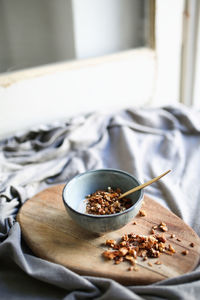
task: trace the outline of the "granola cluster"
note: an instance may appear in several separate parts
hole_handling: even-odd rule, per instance
[[[108,191],[99,190],[90,195],[86,196],[86,202],[87,200],[86,207],[86,213],[90,214],[99,215],[108,215],[117,213],[122,212],[132,206],[131,200],[126,198],[119,199],[119,196],[122,194],[120,189],[118,187],[115,191],[110,187],[108,187]]]
[[[110,260],[114,260],[114,264],[119,264],[124,261],[127,261],[132,265],[126,270],[131,271],[138,271],[139,269],[136,265],[138,256],[144,261],[147,261],[147,265],[151,267],[153,266],[152,262],[147,260],[150,259],[155,258],[154,265],[160,265],[163,263],[158,259],[162,253],[173,256],[176,252],[171,244],[167,244],[167,240],[164,234],[169,231],[166,223],[162,222],[160,224],[152,226],[150,230],[150,235],[141,235],[132,233],[128,234],[124,234],[118,242],[112,239],[106,240],[106,245],[113,250],[105,250],[102,254],[106,259]],[[148,214],[143,210],[140,210],[138,214],[139,217],[144,217]],[[184,256],[188,255],[189,251],[185,249],[180,253]],[[171,239],[175,239],[175,234],[171,233],[168,237]],[[192,248],[195,248],[195,244],[192,242],[188,245]],[[181,239],[177,237],[175,241],[181,242]],[[137,225],[136,220],[131,225]],[[160,233],[157,231],[161,231]]]
[[[171,255],[177,253],[171,244],[167,244],[167,240],[164,234],[168,231],[167,223],[162,222],[158,225],[153,225],[150,231],[151,235],[140,235],[132,233],[128,234],[124,234],[118,243],[116,240],[106,240],[106,245],[112,250],[107,250],[102,253],[105,259],[114,260],[114,264],[118,264],[124,261],[128,261],[131,265],[128,269],[128,271],[139,271],[138,267],[136,266],[137,258],[139,257],[146,261],[150,258],[154,258],[158,259],[153,263],[160,266],[162,263],[159,259],[160,255],[164,253],[164,254]],[[145,211],[139,211],[138,216],[142,217],[146,216]],[[189,251],[188,250],[184,250],[180,253],[184,256],[188,255]],[[175,234],[170,234],[169,236],[170,240],[175,238]],[[152,262],[148,261],[147,264],[151,267],[153,266]],[[193,248],[195,246],[193,242],[188,245]],[[136,225],[138,224],[135,221],[131,224]],[[175,240],[181,242],[181,239],[177,238]],[[161,233],[156,232],[157,230],[162,231]]]
[[[118,243],[114,240],[107,240],[105,244],[113,249],[109,250],[103,252],[103,256],[108,259],[116,261],[115,262],[116,265],[123,261],[129,261],[133,265],[135,265],[137,257],[142,257],[144,261],[150,258],[159,258],[162,253],[165,253],[169,255],[173,255],[176,251],[171,245],[172,244],[166,245],[166,238],[161,234],[157,234],[148,236],[144,235],[138,235],[132,233],[128,234],[124,234],[121,239]],[[156,264],[161,264],[161,262],[157,260]]]

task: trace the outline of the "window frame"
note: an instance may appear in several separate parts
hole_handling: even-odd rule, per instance
[[[199,99],[200,95],[199,87],[198,78],[200,78],[200,53],[199,55],[200,47],[200,2],[197,0],[188,1],[190,0],[185,0],[184,6],[183,19],[183,34],[182,47],[181,68],[180,91],[180,98],[182,103],[188,106],[193,106],[197,108],[200,108],[200,103]]]
[[[64,119],[63,110],[66,110],[66,117],[77,113],[81,113],[84,101],[86,109],[95,110],[101,108],[95,103],[95,98],[99,99],[99,93],[105,103],[105,109],[110,109],[110,104],[119,108],[124,105],[137,107],[146,106],[160,106],[178,103],[180,94],[179,86],[180,78],[180,58],[182,43],[182,26],[183,8],[184,0],[177,1],[175,4],[173,0],[168,0],[169,6],[162,0],[149,0],[150,23],[148,35],[149,39],[148,47],[144,48],[139,48],[128,51],[124,51],[106,56],[88,59],[53,64],[0,75],[0,105],[5,113],[0,116],[1,122],[1,129],[0,136],[4,136],[9,134],[13,134],[14,130],[20,130],[43,122],[50,122],[56,119]],[[173,15],[170,20],[172,26],[177,27],[172,33],[166,34],[167,27],[163,26],[171,13],[171,7],[173,4]],[[54,114],[49,115],[49,110],[44,108],[51,107],[53,102],[56,102],[58,107],[62,107],[62,109],[57,109],[53,105]],[[170,56],[167,57],[166,48],[169,44],[172,47]],[[89,81],[92,81],[96,91],[91,92]],[[121,74],[115,79],[117,68],[122,68]],[[74,105],[72,110],[68,111],[69,102]],[[11,105],[15,108],[15,113],[10,113]],[[35,110],[34,106],[41,105],[41,110]],[[166,71],[171,74],[170,78],[166,78]],[[126,79],[126,73],[130,73],[131,78]],[[121,101],[121,106],[115,105],[115,98],[117,103]],[[39,105],[38,96],[42,99]],[[106,80],[108,74],[110,74],[110,79]],[[81,95],[76,93],[79,88]],[[59,97],[56,96],[59,90]],[[106,100],[109,94],[109,101]],[[68,89],[68,79],[70,88]],[[32,95],[28,94],[32,90]],[[80,73],[83,79],[81,81]]]

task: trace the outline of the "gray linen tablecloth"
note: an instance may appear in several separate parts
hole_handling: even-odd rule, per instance
[[[146,189],[146,193],[179,216],[200,235],[200,211],[199,207],[200,197],[200,113],[182,106],[171,107],[140,109],[130,109],[112,112],[97,112],[68,119],[66,123],[56,123],[49,125],[43,125],[0,142],[0,299],[126,299],[200,299],[200,267],[189,274],[146,286],[133,286],[125,287],[109,279],[80,276],[62,266],[46,261],[35,256],[25,244],[22,237],[19,224],[15,222],[15,217],[18,210],[25,201],[39,191],[53,184],[66,183],[77,174],[91,169],[104,168],[116,168],[132,173],[142,181],[146,181],[160,174],[168,169],[172,169],[172,173]]]

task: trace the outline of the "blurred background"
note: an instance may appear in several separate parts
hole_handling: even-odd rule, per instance
[[[146,46],[148,43],[148,1],[140,0],[86,0],[82,1],[78,0],[73,1],[65,0],[14,0],[0,0],[0,31],[1,43],[0,56],[1,60],[0,71],[4,72],[32,67],[55,62],[100,56],[138,47]]]
[[[179,103],[199,109],[200,105],[200,91],[199,87],[200,71],[200,4],[198,0],[180,0],[174,1],[148,0],[29,0],[0,0],[0,136],[6,136],[20,130],[41,123],[64,119],[78,113],[99,110],[111,110],[137,106],[141,107],[171,105]]]

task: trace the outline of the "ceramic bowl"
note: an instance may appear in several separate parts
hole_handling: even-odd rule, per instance
[[[84,202],[86,196],[93,193],[98,190],[107,190],[108,187],[114,188],[121,188],[122,193],[127,191],[136,186],[142,184],[132,175],[123,171],[114,169],[100,169],[98,170],[94,170],[83,173],[75,177],[69,182],[65,186],[63,190],[63,201],[66,209],[68,213],[75,222],[83,228],[91,232],[102,234],[107,232],[114,231],[124,226],[135,216],[136,216],[141,206],[143,198],[143,190],[141,190],[129,195],[128,197],[132,202],[132,206],[126,210],[122,212],[109,215],[94,215],[85,213],[86,207],[85,200]]]

